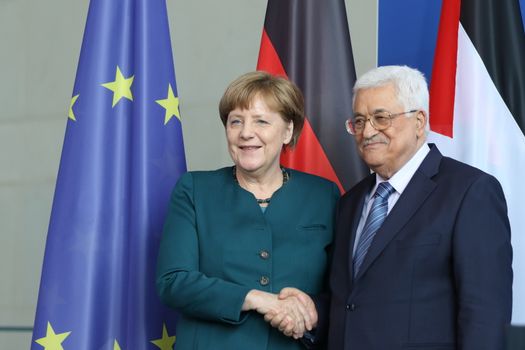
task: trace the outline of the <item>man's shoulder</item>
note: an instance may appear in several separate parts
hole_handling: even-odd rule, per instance
[[[467,172],[476,173],[483,173],[483,171],[476,167],[470,165],[466,163],[453,158],[447,156],[443,156],[441,161],[443,166],[447,168],[456,169]]]
[[[346,201],[355,199],[357,195],[357,197],[361,196],[363,192],[368,193],[371,189],[375,182],[375,174],[371,173],[373,174],[368,175],[356,184],[353,186],[347,191],[344,194],[341,198],[342,201]]]
[[[491,177],[493,176],[476,167],[470,165],[461,161],[449,157],[443,156],[441,162],[439,171],[441,175],[453,177],[460,179],[470,180],[475,179],[481,177]]]
[[[468,182],[469,183],[480,178],[490,178],[495,179],[494,177],[478,168],[453,158],[441,154],[437,146],[433,144],[429,144],[431,150],[417,171],[424,174],[437,181],[450,181],[460,183]]]
[[[496,177],[478,168],[452,158],[444,156],[439,165],[439,171],[431,179],[437,184],[448,192],[457,194],[458,195],[473,188],[483,191],[491,189],[496,189],[498,192],[502,190],[501,184]]]

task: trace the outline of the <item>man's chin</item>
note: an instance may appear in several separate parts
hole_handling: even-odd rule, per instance
[[[382,145],[372,146],[368,146],[362,149],[361,151],[361,155],[364,160],[367,161],[367,159],[371,159],[370,160],[382,158],[385,153],[385,146],[384,144]]]
[[[368,153],[370,154],[363,154],[363,160],[367,165],[369,168],[373,170],[378,168],[382,166],[383,164],[383,160],[376,154],[372,154]]]

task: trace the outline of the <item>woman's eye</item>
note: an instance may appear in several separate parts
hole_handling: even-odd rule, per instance
[[[231,119],[229,122],[230,125],[237,125],[241,124],[241,120],[237,119]]]
[[[268,123],[267,121],[262,119],[258,119],[256,122],[259,124],[268,124]]]

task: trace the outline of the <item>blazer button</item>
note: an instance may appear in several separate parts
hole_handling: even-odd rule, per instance
[[[347,304],[346,307],[347,310],[354,311],[356,309],[356,305],[352,303],[353,304]]]
[[[270,255],[268,251],[264,250],[261,250],[259,254],[260,258],[264,259],[264,260],[268,259]]]
[[[270,280],[269,281],[269,277],[265,276],[261,276],[259,281],[262,286],[264,286],[268,285]]]

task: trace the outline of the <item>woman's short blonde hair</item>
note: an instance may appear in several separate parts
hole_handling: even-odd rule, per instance
[[[249,109],[251,104],[256,97],[261,97],[272,111],[279,113],[285,122],[293,122],[293,134],[290,142],[287,146],[293,148],[296,144],[304,124],[304,98],[299,88],[287,79],[269,74],[261,71],[257,71],[244,74],[229,84],[222,97],[219,104],[219,109],[220,117],[225,127],[230,112],[236,108]]]

